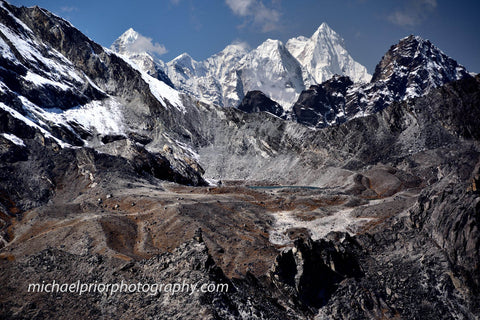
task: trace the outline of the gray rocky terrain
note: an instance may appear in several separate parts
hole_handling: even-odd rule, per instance
[[[0,319],[111,319],[476,319],[480,318],[480,233],[480,181],[480,77],[469,76],[449,59],[442,68],[457,70],[465,76],[447,83],[435,83],[419,96],[392,100],[370,114],[316,128],[275,116],[276,104],[259,92],[250,94],[240,110],[202,103],[190,96],[171,91],[117,55],[93,42],[64,20],[38,7],[18,8],[1,1],[0,13],[2,54],[0,72]],[[28,284],[54,281],[62,283],[173,282],[228,284],[229,291],[147,295],[139,292],[110,294],[28,293]],[[335,77],[320,86],[303,92],[296,106],[300,115],[302,102],[312,103],[318,111],[333,101],[335,85],[349,84],[348,78]],[[389,71],[395,57],[387,53],[375,72],[377,79],[385,66]],[[91,110],[111,129],[85,118]],[[412,37],[401,40],[409,46],[416,41],[435,51],[432,46]],[[407,62],[404,79],[422,80],[408,73]]]

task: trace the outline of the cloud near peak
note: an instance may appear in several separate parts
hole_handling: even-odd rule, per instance
[[[151,38],[143,36],[139,34],[134,42],[132,42],[129,46],[129,50],[133,52],[140,53],[145,52],[154,53],[158,55],[162,55],[168,52],[164,45],[162,45],[158,43],[154,43]]]
[[[437,0],[410,0],[406,1],[403,7],[396,10],[386,18],[392,23],[404,27],[413,27],[420,24],[436,9],[437,5]]]
[[[262,1],[258,0],[225,0],[226,3],[235,15],[251,20],[255,26],[260,26],[263,33],[271,31],[278,29],[281,15],[279,11],[275,9],[266,7]]]

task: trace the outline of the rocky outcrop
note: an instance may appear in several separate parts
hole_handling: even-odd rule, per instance
[[[16,12],[19,16],[28,12],[25,8],[17,8],[2,1],[0,9],[0,22],[8,29],[0,33],[0,37],[9,47],[4,49],[9,53],[0,57],[0,76],[4,84],[19,95],[26,97],[33,103],[42,105],[46,108],[57,108],[66,109],[85,104],[93,100],[105,98],[105,94],[95,86],[88,82],[84,75],[73,71],[73,66],[67,62],[56,52],[51,52],[48,47],[35,38],[39,35],[23,27],[15,16],[9,14],[9,11]],[[33,14],[28,21],[32,23],[32,27],[40,26],[42,21],[49,21],[41,18],[42,15],[47,16],[40,8],[37,7],[29,11]],[[44,26],[50,31],[44,33],[50,37],[61,36],[56,32],[50,32],[54,26],[51,21],[49,26]],[[24,53],[30,48],[34,49],[30,55]],[[76,38],[71,40],[82,40],[78,31]],[[48,78],[50,73],[55,73],[55,79]],[[64,22],[65,27],[74,28]],[[79,41],[79,47],[86,41]],[[16,44],[16,36],[19,40]],[[40,55],[45,59],[39,59]],[[61,65],[67,65],[63,69]],[[2,89],[2,95],[6,94]],[[57,26],[56,31],[60,30]],[[88,38],[82,35],[84,39]]]
[[[237,108],[242,111],[249,113],[258,112],[268,112],[279,117],[285,114],[281,106],[277,103],[269,98],[264,94],[260,91],[249,91],[245,96],[240,104]]]
[[[182,168],[175,168],[168,159],[160,154],[150,152],[133,142],[129,142],[127,148],[118,148],[116,156],[98,152],[90,148],[75,149],[67,148],[61,148],[57,141],[50,137],[46,137],[39,131],[27,126],[25,131],[23,126],[15,124],[22,123],[15,118],[6,116],[0,125],[6,126],[11,129],[6,132],[11,132],[23,145],[17,144],[5,138],[5,136],[0,136],[0,157],[3,161],[0,166],[0,174],[2,181],[0,188],[0,192],[8,196],[10,200],[14,202],[21,212],[46,203],[55,192],[65,185],[63,181],[76,182],[74,186],[79,190],[111,174],[123,176],[127,179],[147,175],[160,179],[190,185],[202,185],[206,184],[201,175],[200,168],[195,169],[187,165]]]
[[[348,77],[342,76],[335,76],[319,85],[312,85],[308,90],[304,90],[293,107],[293,118],[300,123],[320,128],[337,123],[337,124],[346,121],[345,112],[345,97],[347,90],[353,83]]]
[[[13,319],[68,315],[72,319],[104,316],[126,318],[139,314],[148,319],[162,316],[189,318],[199,312],[206,318],[259,319],[328,319],[417,318],[433,319],[456,317],[472,320],[479,310],[466,299],[473,296],[462,291],[446,257],[433,241],[416,229],[408,228],[405,217],[391,225],[391,229],[352,237],[345,233],[330,233],[327,240],[313,241],[309,239],[295,241],[294,247],[279,254],[268,276],[258,278],[249,273],[244,279],[228,279],[215,263],[200,234],[169,253],[160,254],[147,259],[126,262],[120,259],[89,254],[77,255],[53,248],[19,259],[4,257],[0,262],[6,271],[0,275],[0,294],[5,298],[0,311],[0,315]],[[33,283],[48,283],[54,280],[58,283],[71,283],[79,280],[83,283],[131,283],[151,284],[186,283],[199,286],[206,283],[224,290],[216,292],[159,292],[151,294],[143,292],[127,293],[88,293],[72,297],[72,293],[32,293],[22,289]]]
[[[344,245],[351,249],[354,257],[358,260],[364,274],[358,278],[348,278],[340,283],[332,296],[324,307],[316,314],[316,319],[354,319],[391,318],[410,319],[419,318],[432,319],[457,317],[467,319],[474,319],[479,312],[478,308],[469,305],[468,298],[461,294],[458,287],[447,257],[436,245],[432,240],[416,230],[411,230],[406,219],[400,219],[387,229],[370,234],[355,236],[352,243],[347,241]]]
[[[449,260],[452,264],[454,273],[462,287],[469,292],[467,296],[471,299],[470,303],[476,308],[480,308],[480,302],[478,298],[480,291],[480,275],[479,271],[480,259],[480,235],[479,231],[480,221],[480,198],[476,192],[467,190],[467,183],[451,181],[447,184],[447,180],[431,189],[423,192],[416,205],[411,212],[411,219],[415,226],[425,232],[447,253]]]
[[[207,184],[201,176],[204,172],[203,168],[194,161],[188,158],[183,159],[179,159],[174,155],[170,149],[166,148],[164,152],[150,152],[144,146],[132,139],[123,137],[123,139],[112,141],[102,146],[97,148],[98,151],[121,157],[130,160],[137,172],[149,174],[159,179],[170,181],[186,185],[192,185],[199,186]]]
[[[337,288],[339,283],[343,281],[347,278],[353,278],[362,276],[362,270],[354,256],[349,252],[347,248],[341,244],[335,244],[329,241],[321,240],[315,242],[310,239],[300,239],[295,241],[293,248],[281,253],[277,258],[269,275],[273,282],[284,291],[287,296],[294,297],[306,308],[313,308],[310,310],[317,310],[327,304]],[[344,236],[349,237],[348,233]]]
[[[410,98],[422,95],[429,92],[433,88],[438,87],[446,83],[468,77],[469,75],[465,68],[446,55],[429,41],[416,36],[411,35],[400,40],[398,44],[391,47],[383,57],[376,67],[371,82],[384,82],[395,97],[403,97]]]

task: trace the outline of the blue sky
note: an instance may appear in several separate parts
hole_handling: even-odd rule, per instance
[[[385,0],[381,1],[365,0],[143,0],[131,1],[85,0],[81,1],[63,0],[10,0],[11,4],[28,6],[39,5],[68,20],[95,41],[107,47],[130,26],[146,37],[145,45],[158,54],[162,60],[168,61],[186,51],[196,60],[202,60],[219,51],[232,42],[244,42],[253,48],[269,38],[284,41],[299,35],[310,37],[321,23],[325,22],[345,39],[347,48],[354,59],[366,66],[370,74],[390,46],[409,34],[419,35],[430,40],[447,54],[465,66],[470,71],[480,73],[480,0]]]

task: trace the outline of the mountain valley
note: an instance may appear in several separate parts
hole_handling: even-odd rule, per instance
[[[51,318],[96,319],[101,318],[192,319],[477,319],[480,315],[480,188],[480,76],[471,74],[429,41],[413,35],[402,39],[384,55],[372,76],[349,56],[340,36],[323,23],[311,38],[297,37],[285,43],[270,39],[251,51],[236,43],[200,63],[185,53],[166,64],[146,52],[128,51],[138,34],[131,28],[108,49],[96,44],[65,20],[39,7],[17,7],[0,1],[0,271],[0,318],[13,319]],[[54,280],[61,282],[169,282],[178,281],[228,283],[230,291],[171,295],[107,294],[29,293],[28,284]],[[327,55],[335,56],[335,64],[324,66]]]

